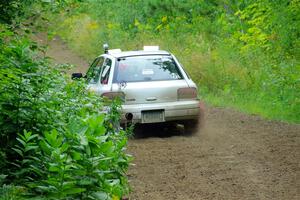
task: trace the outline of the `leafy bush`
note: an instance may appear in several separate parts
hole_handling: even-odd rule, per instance
[[[0,152],[1,156],[0,165],[1,176],[0,183],[16,185],[7,187],[4,185],[1,191],[9,191],[6,198],[13,198],[17,195],[14,191],[21,187],[22,196],[29,197],[41,196],[50,199],[101,199],[120,198],[128,193],[128,186],[125,174],[130,158],[124,152],[127,142],[127,133],[118,128],[119,112],[119,102],[113,102],[105,114],[101,98],[87,91],[84,81],[72,81],[62,72],[66,70],[64,66],[50,66],[48,60],[42,56],[43,49],[25,37],[25,33],[17,34],[1,24],[0,43],[0,86],[1,90],[0,99]]]
[[[24,1],[20,0],[8,0],[6,1],[1,1],[0,4],[0,14],[1,12],[0,18],[0,22],[9,24],[14,23],[20,18],[26,14],[26,9],[35,1],[33,0],[28,0]]]

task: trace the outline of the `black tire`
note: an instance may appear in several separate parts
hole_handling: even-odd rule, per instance
[[[198,118],[199,119],[195,119],[187,120],[183,122],[184,128],[184,133],[187,135],[191,135],[197,133],[200,125],[200,119]]]

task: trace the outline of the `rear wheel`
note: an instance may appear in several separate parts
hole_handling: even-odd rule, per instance
[[[199,119],[195,119],[187,120],[183,122],[184,128],[184,133],[188,135],[195,134],[198,130],[200,123],[200,119],[198,118]]]

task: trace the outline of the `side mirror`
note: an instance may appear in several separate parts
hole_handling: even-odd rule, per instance
[[[71,78],[74,79],[78,79],[83,78],[83,74],[81,73],[72,73]]]

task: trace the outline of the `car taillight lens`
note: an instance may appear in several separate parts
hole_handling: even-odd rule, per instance
[[[192,87],[190,88],[181,88],[177,90],[177,95],[179,100],[182,99],[196,99],[197,97],[197,89]]]
[[[126,99],[125,98],[125,94],[122,92],[105,92],[107,93],[103,93],[102,96],[103,97],[105,97],[112,100],[112,99],[119,98],[122,100]]]

